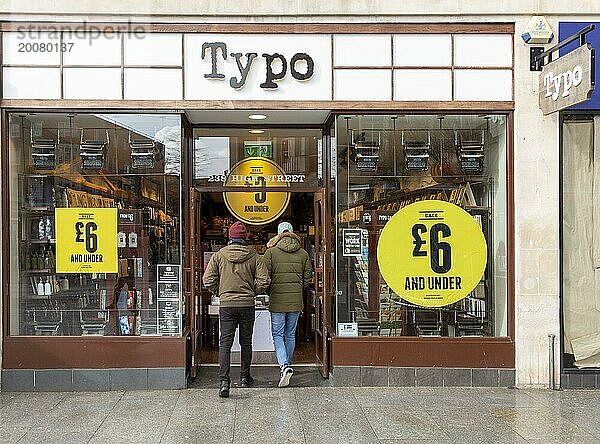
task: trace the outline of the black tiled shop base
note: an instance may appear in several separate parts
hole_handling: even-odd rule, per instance
[[[186,388],[186,373],[185,368],[137,368],[133,369],[47,369],[40,370],[26,369],[10,369],[2,370],[2,391],[97,391],[120,390],[171,389],[179,389]]]
[[[415,386],[436,387],[515,387],[515,369],[509,369],[431,368],[368,367],[350,366],[339,366],[332,369],[331,376],[331,386],[361,386],[365,387],[384,386],[407,387]]]
[[[561,388],[566,389],[600,389],[600,373],[594,372],[587,372],[583,371],[581,372],[573,372],[565,373],[561,374]]]

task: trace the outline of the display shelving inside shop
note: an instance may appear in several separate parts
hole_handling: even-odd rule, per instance
[[[157,264],[180,264],[179,199],[179,176],[165,174],[164,144],[155,139],[156,132],[167,123],[176,124],[180,117],[169,116],[162,120],[150,116],[155,128],[141,116],[68,115],[60,114],[16,115],[10,114],[11,161],[17,166],[11,176],[11,185],[17,189],[18,198],[10,208],[17,223],[11,225],[11,249],[18,260],[11,262],[11,334],[71,336],[86,335],[172,335],[181,333],[181,299],[179,294],[175,306],[176,328],[168,328],[161,311],[157,272]],[[64,208],[93,210],[103,208],[116,208],[115,219],[118,273],[57,271],[57,232],[56,210]],[[143,151],[154,156],[153,161],[132,166],[133,153],[141,144],[138,140],[146,140],[152,151]],[[52,161],[40,162],[35,154],[48,154],[52,150]],[[39,140],[45,140],[43,153],[39,147]],[[136,140],[135,148],[130,142]]]

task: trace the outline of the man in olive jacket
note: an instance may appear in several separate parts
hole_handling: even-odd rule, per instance
[[[289,383],[290,379],[293,374],[292,361],[295,345],[295,336],[298,319],[303,307],[303,290],[308,287],[312,279],[312,267],[308,253],[301,247],[299,238],[293,231],[292,225],[287,222],[281,222],[278,227],[278,235],[267,242],[267,248],[263,259],[271,277],[271,286],[269,294],[269,303],[271,314],[271,320],[272,334],[277,358],[280,369],[280,376],[279,387],[286,387]]]
[[[268,271],[254,249],[248,246],[245,241],[248,233],[244,223],[236,222],[229,227],[229,243],[211,257],[203,277],[203,285],[220,298],[219,321],[220,325],[219,361],[220,365],[219,374],[220,382],[219,397],[229,397],[230,381],[230,353],[233,343],[236,329],[239,325],[239,341],[241,349],[240,387],[250,387],[254,381],[250,374],[250,369],[252,357],[252,339],[255,316],[255,295],[266,293],[270,282]]]

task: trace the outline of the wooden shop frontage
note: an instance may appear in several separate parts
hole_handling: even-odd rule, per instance
[[[219,301],[200,284],[210,256],[226,244],[227,227],[238,219],[248,224],[251,243],[261,254],[282,220],[290,221],[314,263],[314,284],[306,293],[297,336],[299,362],[314,365],[336,385],[414,385],[426,380],[448,385],[515,385],[513,242],[513,188],[514,26],[510,24],[282,24],[140,25],[121,31],[108,22],[94,25],[100,32],[83,32],[70,23],[2,23],[2,240],[3,390],[111,390],[139,388],[184,388],[201,366],[217,363]],[[257,297],[253,362],[274,362],[267,296]]]

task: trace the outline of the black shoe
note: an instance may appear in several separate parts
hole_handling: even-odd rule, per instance
[[[224,380],[220,382],[219,397],[223,398],[227,398],[229,397],[230,385],[229,381],[225,380]]]
[[[244,388],[248,388],[252,386],[254,384],[254,380],[251,375],[246,377],[241,377],[240,380],[240,387]]]

